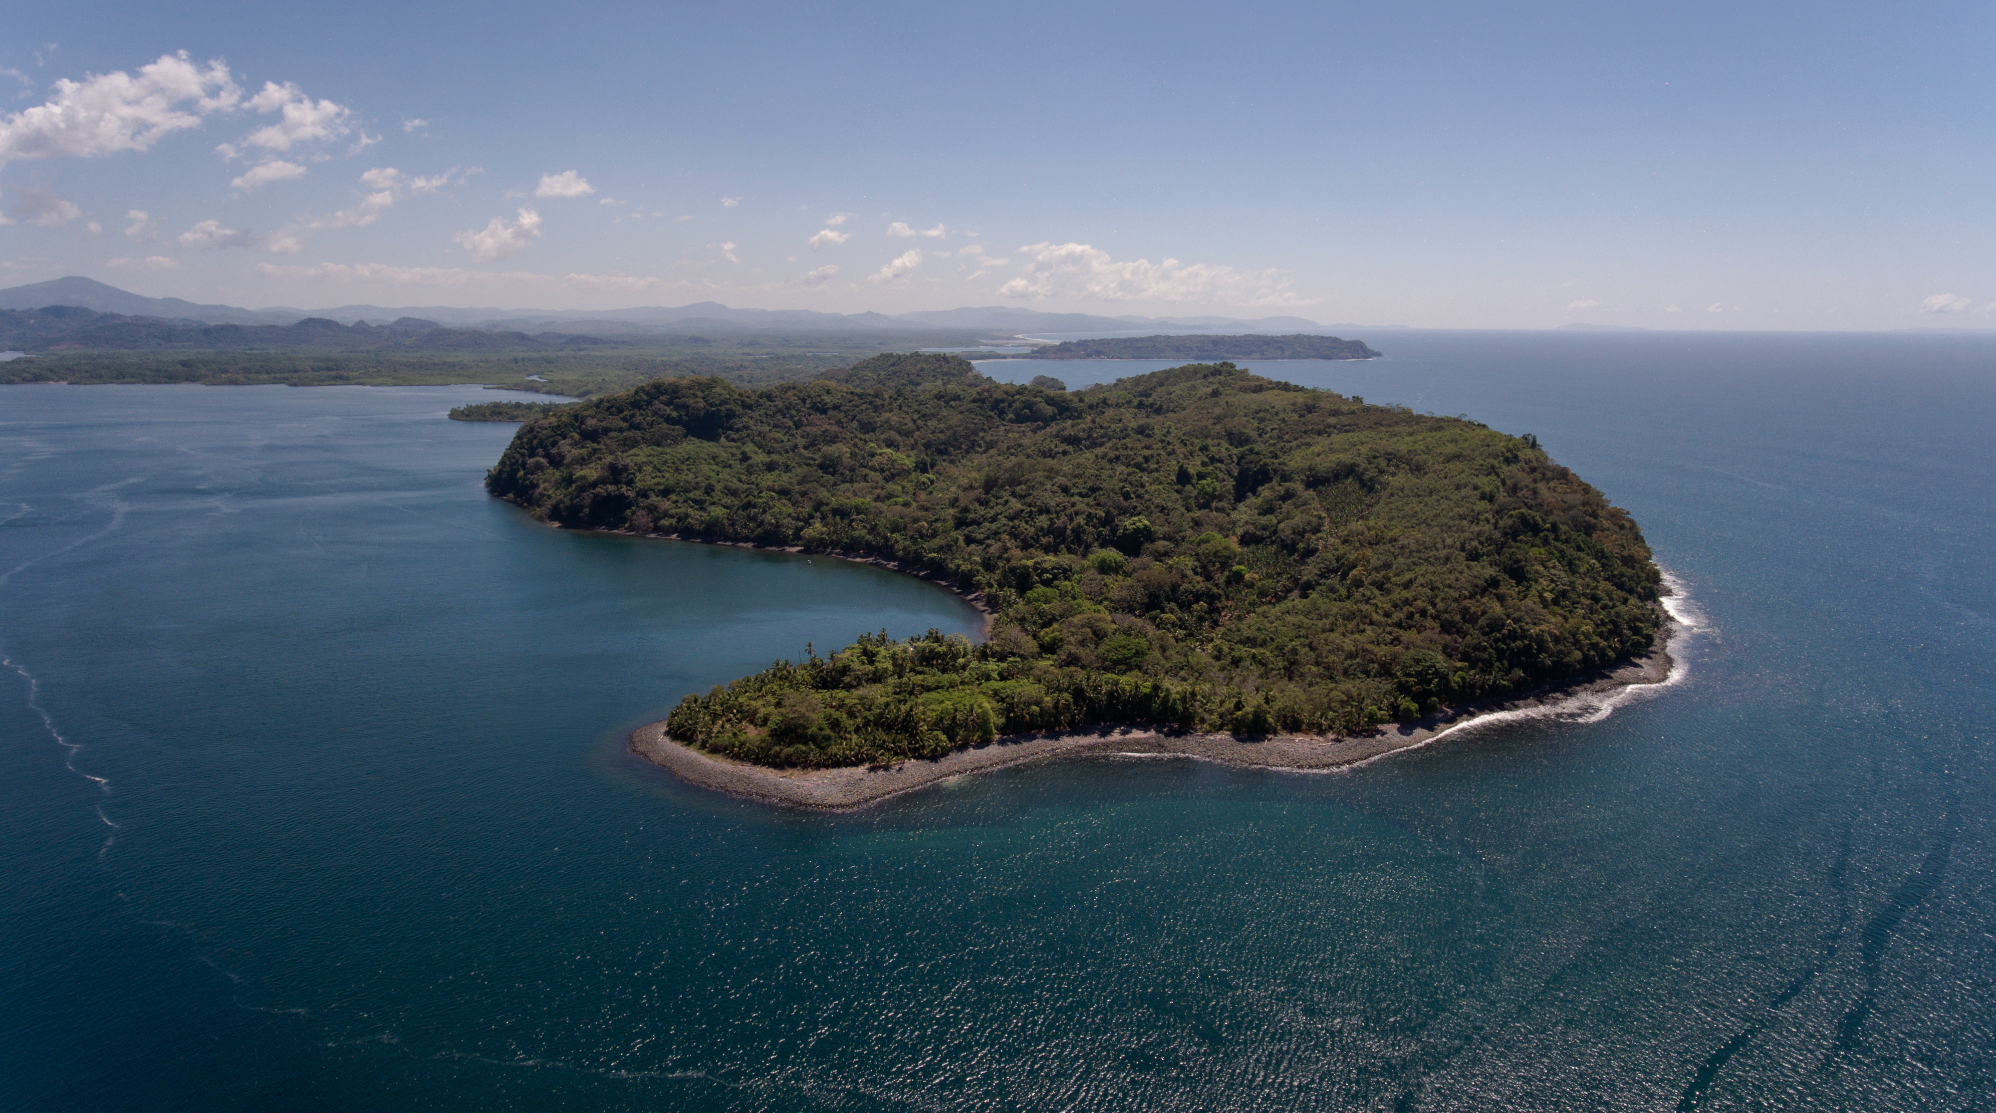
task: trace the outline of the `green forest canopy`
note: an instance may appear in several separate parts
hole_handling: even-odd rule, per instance
[[[781,766],[844,765],[937,755],[1004,734],[1126,722],[1216,730],[1346,732],[1609,665],[1647,652],[1659,628],[1658,575],[1636,523],[1526,438],[1512,437],[1471,421],[1417,414],[1261,378],[1226,363],[1184,366],[1071,393],[994,382],[954,355],[882,355],[816,381],[742,390],[715,378],[659,379],[525,424],[486,479],[491,491],[556,524],[881,556],[982,595],[996,617],[986,644],[935,634],[896,643],[883,634],[685,698],[668,721],[674,739],[727,757]]]
[[[1380,354],[1361,341],[1314,334],[1268,335],[1215,335],[1202,334],[1099,338],[1069,341],[1037,348],[1021,359],[1179,359],[1204,362],[1246,359],[1297,359],[1342,360],[1379,358]]]

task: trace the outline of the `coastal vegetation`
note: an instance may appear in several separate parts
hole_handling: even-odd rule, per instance
[[[575,403],[496,401],[455,407],[449,410],[447,415],[450,420],[472,422],[525,422],[542,416]]]
[[[0,363],[0,383],[283,385],[299,386],[476,384],[576,398],[620,391],[661,376],[715,376],[745,387],[813,377],[890,348],[975,342],[971,335],[922,328],[842,330],[745,326],[725,320],[680,321],[661,333],[636,332],[626,325],[593,334],[490,328],[451,328],[410,316],[378,325],[309,318],[287,325],[236,325],[103,313],[70,305],[0,311],[0,350],[21,350],[26,357]]]
[[[1303,359],[1322,360],[1349,360],[1378,358],[1381,354],[1360,341],[1315,334],[1270,335],[1161,335],[1074,340],[1037,348],[1023,359],[1179,359],[1204,362],[1246,359],[1275,360]]]
[[[1468,420],[1423,415],[1262,378],[1227,363],[1188,365],[1073,392],[993,382],[954,355],[883,355],[813,380],[745,390],[713,377],[664,379],[547,414],[523,426],[487,478],[488,489],[561,526],[776,546],[881,559],[974,596],[994,615],[985,643],[934,633],[900,642],[878,633],[684,699],[667,722],[672,738],[709,753],[772,766],[834,766],[928,757],[1006,734],[1129,722],[1253,735],[1277,730],[1345,733],[1604,667],[1648,652],[1659,629],[1658,574],[1636,523],[1535,444]]]

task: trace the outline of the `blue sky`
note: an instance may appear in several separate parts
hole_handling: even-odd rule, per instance
[[[434,304],[594,308],[716,300],[739,306],[893,311],[998,304],[1107,313],[1301,315],[1321,321],[1449,327],[1542,327],[1576,320],[1666,328],[1996,327],[1991,221],[1992,10],[1988,5],[1166,4],[557,6],[202,4],[15,5],[0,62],[0,285],[80,273],[147,294],[254,305]]]

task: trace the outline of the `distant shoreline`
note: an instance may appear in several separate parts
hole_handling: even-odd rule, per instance
[[[782,806],[827,811],[853,810],[957,777],[1039,761],[1082,754],[1183,757],[1250,769],[1318,773],[1348,769],[1400,751],[1416,748],[1477,724],[1596,703],[1611,707],[1614,696],[1642,687],[1666,685],[1681,673],[1668,646],[1691,628],[1673,617],[1664,625],[1654,649],[1643,658],[1510,697],[1476,702],[1416,722],[1390,724],[1356,736],[1277,735],[1250,741],[1228,734],[1207,734],[1113,725],[1071,733],[1015,735],[932,759],[910,759],[885,767],[854,766],[824,769],[775,769],[716,757],[670,739],[664,720],[643,726],[629,737],[629,749],[691,784],[736,797]]]

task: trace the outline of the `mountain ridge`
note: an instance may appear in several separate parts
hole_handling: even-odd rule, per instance
[[[942,330],[983,329],[1008,331],[1120,331],[1158,327],[1200,330],[1217,327],[1290,332],[1324,327],[1301,317],[1282,316],[1253,320],[1208,316],[1162,318],[1048,312],[1017,307],[989,306],[890,314],[871,312],[843,314],[801,309],[776,310],[736,308],[709,301],[680,306],[640,306],[609,310],[504,309],[496,307],[422,306],[387,307],[364,303],[309,309],[278,306],[255,309],[139,295],[80,275],[0,289],[0,309],[29,310],[61,305],[126,316],[198,321],[205,324],[290,325],[311,317],[379,325],[411,316],[454,327],[502,327],[518,331],[545,325],[647,326],[666,329],[696,319],[703,329],[724,322],[739,328],[815,328],[858,331],[919,328]]]

